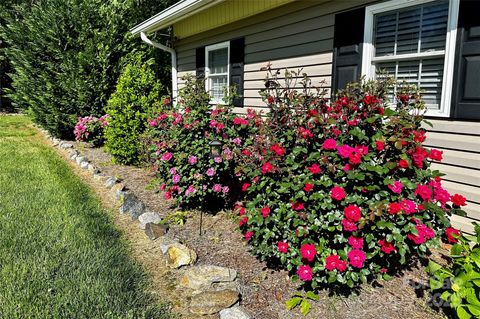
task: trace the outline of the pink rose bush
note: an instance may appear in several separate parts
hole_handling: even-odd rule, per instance
[[[333,101],[326,100],[321,91],[310,89],[308,77],[303,80],[304,90],[296,90],[289,87],[293,80],[287,78],[284,85],[273,76],[267,79],[267,86],[263,93],[271,109],[267,117],[255,126],[255,138],[248,144],[238,144],[234,149],[238,163],[235,171],[242,181],[245,198],[237,204],[236,210],[241,215],[240,229],[256,254],[264,260],[277,260],[298,279],[313,288],[326,285],[351,287],[378,277],[387,277],[407,263],[415,256],[423,256],[442,239],[453,243],[459,233],[449,225],[449,214],[465,214],[461,209],[466,199],[458,194],[450,194],[443,187],[440,173],[429,168],[431,161],[442,161],[441,151],[424,148],[425,131],[421,126],[425,106],[416,90],[409,87],[399,89],[396,105],[390,108],[384,92],[389,92],[390,81],[355,84],[338,93]],[[234,125],[247,127],[252,124],[247,119],[234,121]]]
[[[103,145],[104,139],[104,129],[108,124],[108,113],[98,118],[93,116],[79,117],[77,123],[74,128],[74,135],[76,140],[86,142],[91,143],[95,146],[99,146]]]

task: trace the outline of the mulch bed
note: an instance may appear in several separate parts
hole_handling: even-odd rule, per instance
[[[254,318],[265,319],[304,318],[297,310],[289,311],[285,310],[285,301],[293,296],[299,285],[291,282],[287,272],[282,270],[273,270],[249,253],[249,249],[236,229],[237,221],[232,212],[220,212],[215,215],[203,213],[203,235],[199,236],[200,212],[190,211],[185,225],[172,225],[168,235],[178,238],[198,253],[198,264],[210,264],[234,268],[238,271],[241,285],[242,305],[252,313]],[[356,291],[350,292],[346,295],[339,295],[325,290],[320,292],[320,300],[314,303],[311,312],[305,318],[369,318],[408,319],[446,318],[441,310],[434,310],[429,306],[428,277],[419,261],[401,275],[387,281],[362,286]],[[176,209],[163,199],[162,195],[152,183],[154,176],[148,168],[140,168],[113,164],[111,156],[107,154],[100,148],[90,148],[78,143],[74,146],[79,149],[97,166],[106,174],[122,179],[128,189],[134,192],[146,205],[148,209],[158,212],[163,216],[176,212]],[[433,257],[437,261],[441,260],[445,250],[434,251]]]

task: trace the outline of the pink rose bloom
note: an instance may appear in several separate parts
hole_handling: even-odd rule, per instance
[[[443,205],[445,205],[449,200],[450,202],[451,197],[450,193],[446,190],[442,188],[439,188],[435,190],[435,194],[434,198],[438,201]]]
[[[161,160],[165,161],[169,161],[173,158],[173,154],[169,152],[167,152],[163,154],[161,158]]]
[[[418,185],[414,193],[416,195],[420,196],[424,201],[428,201],[431,199],[432,195],[432,190],[429,186],[425,185]]]
[[[394,193],[399,194],[401,193],[404,186],[400,181],[396,181],[392,184],[389,184],[388,186],[390,190]]]
[[[323,144],[323,148],[327,150],[335,150],[337,148],[337,144],[335,139],[326,139]]]
[[[351,247],[355,249],[362,249],[363,247],[364,242],[363,238],[351,236],[348,238],[348,242]]]
[[[297,274],[302,281],[311,281],[313,278],[313,273],[311,268],[307,265],[303,265],[299,267],[297,271]]]
[[[222,162],[222,158],[220,156],[216,156],[214,159],[214,162],[217,163],[221,163]]]
[[[170,200],[172,197],[172,193],[171,192],[167,192],[164,194],[164,198],[167,200]]]
[[[405,199],[401,201],[401,203],[402,209],[407,216],[416,212],[417,208],[416,204],[412,200],[406,199]]]
[[[339,201],[344,199],[346,196],[345,189],[339,186],[336,186],[332,188],[330,192],[330,196],[334,199]]]
[[[337,149],[338,153],[341,157],[345,158],[349,158],[353,153],[354,151],[355,153],[355,148],[354,148],[350,146],[345,144],[346,145],[338,146]]]
[[[254,233],[251,231],[247,231],[246,233],[245,231],[244,237],[246,241],[248,241],[253,237]]]
[[[174,176],[173,174],[172,180],[174,184],[178,184],[180,182],[181,178],[181,176],[177,174],[175,174]]]
[[[186,193],[187,197],[188,196],[191,194],[196,192],[196,189],[192,186],[194,185],[190,185],[187,189],[185,193]]]
[[[224,186],[222,189],[222,192],[225,194],[229,193],[229,187],[228,186]]]
[[[213,191],[216,192],[217,192],[217,193],[222,191],[222,186],[219,184],[214,184],[213,187]]]
[[[210,177],[214,176],[216,172],[215,171],[213,168],[208,168],[206,172],[207,176],[211,176]]]
[[[355,223],[347,219],[343,219],[342,222],[342,224],[344,231],[352,232],[357,230],[358,229]]]
[[[344,167],[343,169],[346,173],[347,172],[352,168],[350,168],[350,164],[347,163]]]
[[[271,209],[267,206],[265,208],[264,206],[261,210],[262,217],[264,218],[268,217],[268,216],[270,213]]]
[[[174,167],[169,170],[170,174],[172,174],[172,175],[177,173],[177,169]]]
[[[154,119],[150,121],[149,120],[148,124],[150,127],[154,127],[158,125],[157,124],[156,119]]]
[[[189,164],[193,165],[197,163],[197,157],[192,155],[193,156],[189,156],[188,160]]]
[[[238,138],[234,138],[232,141],[234,144],[239,145],[241,144],[241,139],[237,137]]]
[[[302,258],[303,258],[309,262],[311,262],[314,260],[316,253],[316,248],[314,244],[303,244],[300,249],[300,251]]]
[[[359,268],[363,268],[364,261],[366,260],[366,256],[364,252],[361,250],[354,249],[348,253],[348,257],[350,265],[353,267]]]
[[[346,269],[347,265],[345,261],[341,260],[339,256],[337,255],[331,255],[327,257],[326,257],[325,261],[326,263],[325,267],[328,271],[332,271],[335,269],[336,269],[340,272],[342,272]]]

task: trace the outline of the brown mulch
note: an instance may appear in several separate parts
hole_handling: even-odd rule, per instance
[[[241,285],[242,304],[257,319],[321,318],[330,319],[382,318],[389,319],[411,319],[446,318],[442,311],[431,309],[427,291],[428,277],[419,261],[401,275],[391,280],[369,285],[364,285],[358,290],[345,295],[332,294],[328,291],[320,291],[320,301],[312,303],[312,311],[305,318],[297,309],[290,311],[285,310],[285,301],[293,296],[298,285],[291,281],[286,271],[269,269],[264,261],[262,262],[249,253],[249,249],[236,230],[236,219],[232,212],[221,212],[215,215],[203,213],[203,235],[199,236],[200,212],[190,211],[185,225],[172,225],[168,235],[179,239],[198,253],[198,264],[210,264],[234,268],[238,271]],[[153,174],[149,169],[118,165],[113,164],[111,157],[100,148],[90,148],[78,143],[74,146],[106,174],[122,179],[126,186],[130,190],[146,204],[148,209],[155,211],[164,216],[177,211],[166,202],[156,188],[152,186]],[[138,250],[135,257],[151,272],[160,271],[155,262],[156,254],[160,263],[164,261],[158,248],[138,231],[138,226],[126,221],[119,226],[129,229],[135,227],[134,235],[127,234],[135,246],[144,247]],[[159,290],[166,290],[157,292],[161,296],[169,293],[167,287],[172,285],[170,274],[156,274],[154,283]],[[434,251],[433,259],[440,260],[445,251]],[[160,282],[162,277],[168,282]],[[142,254],[149,254],[148,259]]]

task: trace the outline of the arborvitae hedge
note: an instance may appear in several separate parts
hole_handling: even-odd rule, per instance
[[[156,55],[157,63],[166,67],[159,70],[156,76],[168,82],[170,78],[168,74],[168,56],[159,50],[154,50],[129,34],[128,29],[174,2],[170,0],[135,0],[115,1],[93,0],[41,0],[27,6],[15,6],[11,12],[4,15],[5,23],[0,28],[0,37],[8,44],[4,51],[14,71],[10,74],[13,90],[8,95],[17,108],[28,110],[32,115],[34,120],[55,135],[64,138],[72,138],[74,125],[78,116],[93,115],[102,115],[108,99],[113,91],[123,65],[128,62],[130,54],[135,51],[144,51],[147,58]]]

